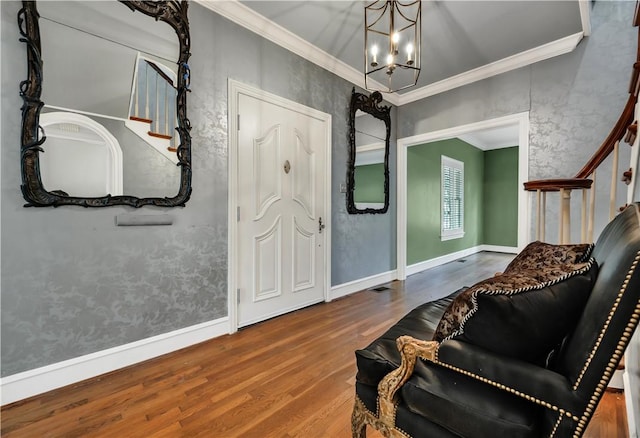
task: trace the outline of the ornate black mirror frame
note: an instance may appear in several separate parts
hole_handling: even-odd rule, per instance
[[[387,212],[389,205],[389,156],[391,123],[390,118],[390,106],[379,105],[383,100],[380,92],[374,92],[369,96],[356,92],[354,87],[352,91],[350,106],[349,129],[349,142],[350,146],[347,169],[347,212],[350,214],[383,214]],[[386,127],[386,132],[384,158],[384,206],[381,208],[367,208],[361,209],[357,208],[354,198],[355,182],[356,146],[356,136],[355,123],[357,110],[363,111],[384,122]]]
[[[33,206],[41,207],[67,205],[77,205],[85,207],[101,207],[117,205],[129,205],[137,208],[146,205],[166,207],[184,206],[191,196],[191,150],[190,123],[187,117],[187,92],[189,91],[190,73],[188,62],[190,55],[190,40],[189,25],[187,13],[188,5],[187,1],[120,1],[132,11],[138,11],[159,21],[169,24],[176,32],[179,42],[179,49],[176,110],[180,143],[177,149],[178,164],[181,168],[180,186],[177,195],[171,198],[140,198],[133,196],[115,196],[107,195],[103,197],[87,198],[69,196],[60,190],[49,192],[42,185],[39,162],[39,153],[44,151],[40,146],[46,141],[43,129],[39,126],[40,112],[44,104],[41,100],[43,77],[43,65],[41,55],[41,42],[39,26],[39,16],[35,1],[24,1],[18,15],[18,25],[21,36],[20,41],[26,43],[28,78],[20,83],[20,94],[23,100],[22,112],[21,157],[22,193],[27,202],[26,207]]]

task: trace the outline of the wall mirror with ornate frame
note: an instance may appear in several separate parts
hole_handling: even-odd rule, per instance
[[[95,2],[78,1],[46,2],[24,1],[18,15],[19,30],[27,51],[27,79],[20,83],[20,93],[24,102],[22,110],[21,154],[22,192],[28,206],[77,205],[87,207],[126,205],[137,207],[151,205],[167,207],[184,206],[191,194],[191,126],[186,114],[190,78],[189,62],[190,42],[187,1],[113,1]]]
[[[349,214],[386,213],[389,205],[389,166],[390,112],[390,107],[381,105],[382,99],[381,93],[375,92],[368,96],[354,91],[351,96],[349,126],[349,139],[350,145],[347,172],[347,210]]]

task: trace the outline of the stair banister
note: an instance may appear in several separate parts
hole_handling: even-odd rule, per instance
[[[619,183],[618,173],[619,149],[620,140],[624,140],[631,145],[636,144],[637,124],[634,120],[640,85],[640,32],[639,30],[636,61],[633,65],[629,90],[629,96],[620,116],[608,136],[588,161],[573,178],[534,180],[524,183],[524,190],[536,193],[536,239],[545,240],[546,201],[547,193],[552,192],[558,192],[560,196],[559,243],[568,243],[571,239],[570,229],[571,219],[570,206],[571,194],[572,190],[582,190],[581,231],[581,241],[586,242],[593,241],[593,233],[595,214],[595,192],[596,170],[613,152],[613,164],[610,193],[609,214],[611,220],[616,213],[616,196]],[[638,167],[638,153],[632,154],[631,168],[623,174],[623,180],[632,179],[634,170]],[[636,3],[633,25],[637,27],[640,23],[640,4]]]

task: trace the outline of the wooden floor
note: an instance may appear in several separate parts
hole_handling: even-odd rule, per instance
[[[503,270],[511,257],[499,254],[485,253],[468,257],[466,262],[454,262],[410,277],[404,282],[389,283],[390,290],[381,292],[363,291],[335,301],[314,306],[246,328],[233,335],[222,337],[94,379],[4,407],[1,412],[1,436],[6,437],[315,437],[346,438],[350,436],[350,415],[354,396],[355,366],[354,350],[365,346],[416,305],[445,296],[459,288]],[[627,438],[623,394],[607,393],[586,433],[586,438]],[[369,437],[381,436],[370,431]]]

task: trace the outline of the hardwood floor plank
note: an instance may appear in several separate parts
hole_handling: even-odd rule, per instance
[[[0,434],[5,438],[42,437],[145,437],[205,437],[209,438],[256,437],[346,438],[351,436],[350,423],[355,381],[355,350],[366,346],[410,310],[420,304],[446,296],[463,286],[467,286],[503,270],[513,256],[492,253],[468,256],[465,263],[454,262],[411,276],[405,282],[395,281],[385,285],[391,289],[383,292],[363,291],[326,303],[319,304],[241,329],[238,333],[224,336],[139,364],[1,408]],[[585,438],[627,438],[624,398],[621,394],[606,393],[586,433]],[[368,430],[368,438],[381,438],[379,433]]]

